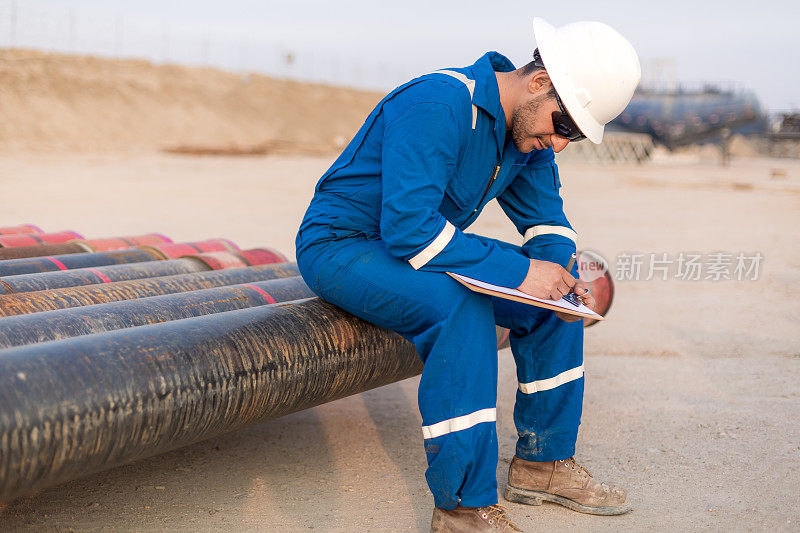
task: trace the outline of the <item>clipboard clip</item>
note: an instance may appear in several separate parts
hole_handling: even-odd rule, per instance
[[[590,292],[588,289],[580,296],[572,292],[562,296],[562,299],[566,301],[576,307],[580,307],[582,303],[582,297]]]

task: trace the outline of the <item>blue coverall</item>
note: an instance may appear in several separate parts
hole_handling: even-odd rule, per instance
[[[583,322],[564,323],[551,311],[471,292],[444,273],[449,271],[507,287],[519,287],[529,269],[529,257],[566,265],[575,248],[576,236],[563,212],[558,173],[552,149],[520,154],[507,134],[495,72],[515,70],[508,58],[490,51],[469,67],[438,71],[415,79],[395,89],[380,102],[341,155],[319,181],[296,240],[298,266],[307,284],[322,298],[370,322],[395,331],[413,343],[424,364],[418,395],[428,467],[426,477],[437,508],[488,506],[497,503],[497,444],[496,426],[497,357],[495,323],[511,329],[511,345],[519,379],[514,415],[518,436],[516,456],[533,461],[562,460],[573,455],[581,413],[583,390]],[[522,247],[463,232],[494,197],[525,239]]]

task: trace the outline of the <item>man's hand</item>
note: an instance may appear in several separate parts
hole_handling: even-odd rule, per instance
[[[587,293],[587,283],[577,280],[559,264],[552,262],[530,259],[530,265],[526,277],[517,289],[527,294],[543,299],[559,300],[570,292],[574,292],[579,296],[583,295],[582,302],[593,311],[596,303],[593,297]],[[581,320],[581,317],[556,311],[556,316],[565,321],[570,322]]]
[[[559,300],[563,295],[568,294],[575,285],[576,279],[569,274],[561,265],[552,262],[530,259],[530,264],[528,272],[522,283],[517,289],[527,294],[543,299]]]

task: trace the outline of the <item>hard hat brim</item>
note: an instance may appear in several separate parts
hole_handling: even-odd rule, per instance
[[[558,33],[556,28],[538,16],[533,22],[533,28],[534,34],[542,61],[558,95],[575,123],[589,140],[596,144],[600,144],[602,140],[604,131],[604,125],[596,120],[585,107],[580,104],[575,94],[575,89],[568,72],[563,66],[567,63],[562,60],[560,52],[561,45]]]

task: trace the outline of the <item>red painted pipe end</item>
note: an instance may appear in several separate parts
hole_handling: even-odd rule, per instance
[[[32,224],[22,224],[18,226],[8,227],[0,227],[0,235],[6,235],[29,234],[40,234],[45,232],[37,226]]]
[[[207,252],[182,256],[184,258],[191,258],[202,262],[213,270],[218,270],[230,268],[237,268],[250,266],[239,253],[227,251],[215,251],[213,252]]]
[[[58,244],[67,243],[74,240],[84,238],[79,233],[72,231],[63,231],[54,233],[0,235],[0,247],[9,247],[32,246],[47,244]]]
[[[161,241],[161,242],[166,243],[173,243],[173,240],[170,238],[161,233],[152,233],[148,235],[152,235],[162,240]]]
[[[251,266],[265,264],[289,262],[288,258],[284,255],[276,250],[268,248],[257,248],[255,249],[243,250],[237,253]]]
[[[222,251],[235,251],[239,248],[230,249],[234,244],[226,239],[210,239],[205,241],[201,241],[180,243],[153,244],[140,247],[157,253],[165,259],[174,259],[199,253]]]

